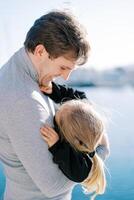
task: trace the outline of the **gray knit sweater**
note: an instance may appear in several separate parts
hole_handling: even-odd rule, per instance
[[[45,123],[52,125],[52,121],[54,113],[54,109],[52,101],[47,97],[41,94],[38,84],[38,75],[29,58],[24,48],[22,48],[11,57],[11,58],[0,70],[0,159],[2,162],[5,170],[6,180],[6,186],[4,200],[71,200],[71,193],[72,189],[75,184],[62,174],[57,165],[53,163],[52,156],[48,150],[47,144],[42,139],[40,133],[40,127]]]

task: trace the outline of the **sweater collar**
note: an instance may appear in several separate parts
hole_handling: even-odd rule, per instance
[[[16,55],[15,53],[17,60],[17,61],[25,71],[32,79],[38,83],[39,78],[38,75],[37,71],[34,66],[29,56],[28,55],[28,54],[25,48],[23,46],[22,49],[21,47],[17,53],[16,51]]]

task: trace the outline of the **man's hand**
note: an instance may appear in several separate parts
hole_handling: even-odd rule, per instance
[[[51,94],[52,92],[52,82],[50,82],[49,85],[45,86],[40,86],[40,90],[43,92],[48,93],[46,94]]]
[[[47,142],[49,148],[55,144],[59,139],[59,137],[57,133],[58,132],[54,132],[56,131],[52,128],[48,126],[45,126],[41,128],[40,131],[44,140],[46,141],[44,142]]]

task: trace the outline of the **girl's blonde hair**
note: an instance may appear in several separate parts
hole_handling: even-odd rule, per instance
[[[61,130],[61,139],[65,138],[64,139],[71,144],[74,149],[80,151],[87,153],[89,153],[95,151],[96,147],[98,146],[99,142],[101,139],[104,132],[104,124],[99,113],[97,113],[91,104],[82,100],[70,100],[61,105],[60,109],[56,113],[61,112],[60,113],[59,117],[56,117],[56,120],[60,130]],[[95,192],[95,196],[98,194],[103,194],[105,190],[106,184],[106,180],[104,170],[104,164],[101,158],[95,152],[95,154],[92,159],[91,157],[93,163],[91,172],[89,174],[88,178],[82,182],[82,184],[87,192]],[[94,199],[94,197],[91,198]]]

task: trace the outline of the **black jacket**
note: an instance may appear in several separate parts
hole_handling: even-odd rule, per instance
[[[75,182],[80,182],[84,181],[87,177],[90,171],[92,166],[92,162],[91,159],[88,154],[77,151],[73,148],[72,147],[68,142],[59,140],[59,141],[55,143],[52,147],[49,148],[49,150],[52,154],[54,163],[58,164],[59,167],[66,176],[71,180]],[[43,93],[46,95],[50,97],[55,103],[59,103],[64,102],[71,99],[82,99],[86,98],[86,96],[84,92],[81,92],[77,90],[74,90],[65,86],[59,85],[52,82],[52,93],[50,94]],[[56,132],[58,132],[58,127],[55,121],[54,122]]]
[[[46,94],[46,93],[44,94],[48,96],[56,103],[60,103],[73,99],[87,99],[87,98],[84,92],[78,91],[79,90],[75,90],[72,88],[68,87],[64,85],[60,85],[53,82],[52,83],[52,93],[50,94]]]

